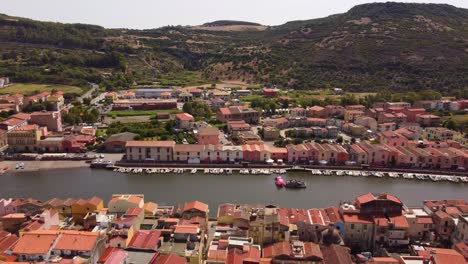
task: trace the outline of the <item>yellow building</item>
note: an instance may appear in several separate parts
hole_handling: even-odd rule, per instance
[[[103,209],[103,200],[97,197],[94,197],[88,200],[80,199],[73,203],[71,207],[72,211],[72,216],[76,224],[83,224],[83,220],[85,216],[89,213],[95,212],[100,210]]]
[[[67,217],[71,217],[72,215],[72,205],[77,201],[74,199],[70,199],[62,200],[57,198],[53,198],[45,203],[44,208],[50,210],[54,210],[59,213],[59,219],[62,220]]]
[[[33,152],[37,151],[38,141],[40,140],[42,133],[41,129],[36,125],[24,125],[8,132],[7,135],[7,139],[9,147],[14,152]]]

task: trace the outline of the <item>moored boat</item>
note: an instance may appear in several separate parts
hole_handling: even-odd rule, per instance
[[[306,188],[306,186],[305,182],[297,180],[288,180],[285,185],[286,188],[291,188],[295,189]]]
[[[275,184],[279,187],[283,187],[287,184],[286,183],[281,176],[277,176],[275,179]]]

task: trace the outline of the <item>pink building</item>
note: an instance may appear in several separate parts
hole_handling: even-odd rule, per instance
[[[309,108],[308,109],[308,116],[313,117],[324,117],[326,116],[325,109],[324,107],[318,106],[313,106]]]
[[[0,199],[0,217],[5,215],[12,214],[17,212],[15,204],[11,198],[9,199]]]
[[[47,127],[48,131],[61,132],[62,130],[62,124],[61,115],[60,111],[44,111],[42,112],[33,112],[30,117],[29,123]]]
[[[325,113],[327,117],[338,116],[343,116],[345,111],[345,109],[343,106],[335,105],[329,105],[325,106]]]
[[[403,113],[407,116],[407,122],[415,122],[418,115],[421,115],[426,113],[426,110],[423,108],[407,108],[409,109],[404,109]]]
[[[288,152],[288,162],[293,163],[308,163],[311,158],[309,150],[309,147],[304,144],[292,145],[294,144],[290,144],[286,146],[286,148]]]
[[[397,146],[407,146],[408,144],[408,139],[400,134],[397,133],[393,131],[386,131],[378,134],[378,137],[380,141],[380,143],[385,144],[396,147]]]
[[[31,104],[41,102],[46,102],[48,97],[52,94],[49,92],[43,92],[41,93],[27,97],[24,100],[24,104]]]
[[[349,156],[348,152],[340,145],[328,144],[320,144],[313,142],[309,143],[306,143],[311,154],[312,159],[317,162],[324,162],[332,164],[343,163],[349,160]]]
[[[307,118],[307,125],[311,126],[315,126],[324,127],[326,124],[326,119],[322,118]]]
[[[218,128],[214,127],[208,127],[204,128],[200,128],[198,131],[197,138],[198,144],[210,144],[215,145],[219,144],[219,140],[220,132]]]
[[[367,154],[368,159],[367,164],[382,165],[387,165],[389,161],[389,158],[390,154],[388,149],[381,145],[377,144],[371,144],[371,143],[367,141],[363,141],[358,144],[360,148],[362,148]]]
[[[359,165],[362,164],[367,164],[368,160],[368,157],[366,151],[363,150],[359,145],[355,144],[354,144],[350,146],[349,153],[349,160],[352,161],[357,162],[355,163]]]
[[[352,110],[361,111],[365,111],[366,109],[367,108],[363,105],[348,105],[347,107],[346,105],[346,110]]]
[[[243,146],[242,144],[243,153],[243,157],[244,161],[257,162],[263,162],[269,159],[269,152],[267,148],[264,144],[244,144]]]
[[[270,154],[270,159],[272,159],[276,161],[281,160],[285,162],[288,160],[288,152],[287,148],[282,148],[270,146],[267,146],[267,148]]]

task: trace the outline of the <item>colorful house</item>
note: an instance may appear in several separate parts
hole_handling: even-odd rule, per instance
[[[94,197],[88,200],[80,199],[76,201],[72,205],[71,207],[73,220],[78,224],[83,224],[83,220],[85,216],[89,213],[91,213],[99,211],[103,208],[103,200],[97,197]]]

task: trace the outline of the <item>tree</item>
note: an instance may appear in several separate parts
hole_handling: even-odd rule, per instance
[[[342,136],[338,136],[336,140],[336,143],[340,144],[343,143],[343,137]]]
[[[448,129],[453,130],[458,130],[460,126],[458,126],[460,125],[451,118],[449,118],[449,119],[443,122],[443,126]]]

